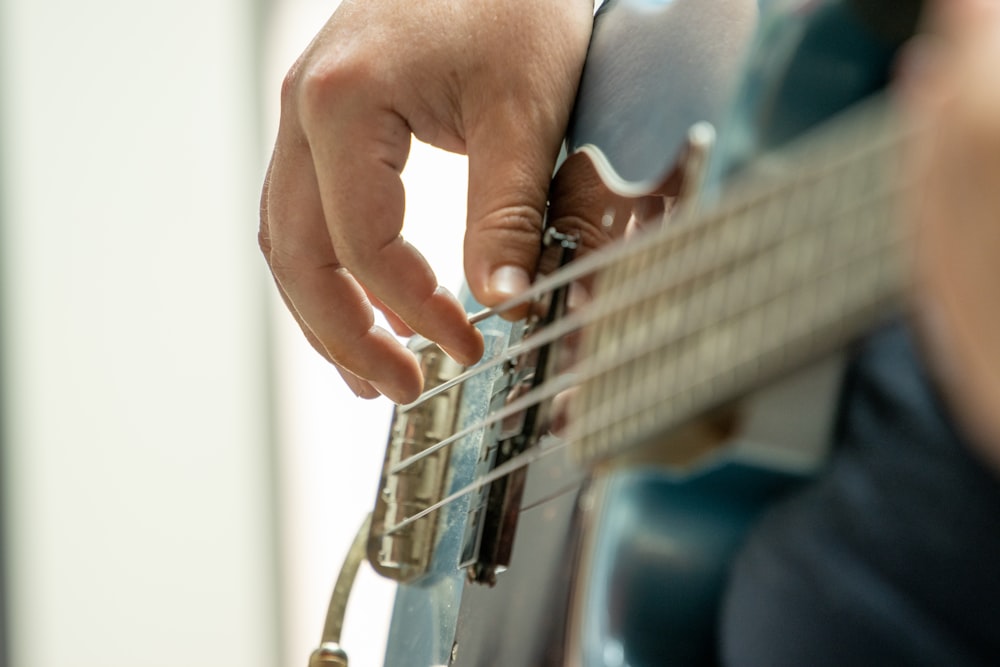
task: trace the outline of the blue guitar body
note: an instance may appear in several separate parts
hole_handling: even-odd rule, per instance
[[[385,664],[410,667],[437,665],[631,667],[716,664],[716,620],[730,560],[761,512],[821,472],[839,384],[839,359],[830,358],[789,375],[740,402],[736,422],[716,413],[668,439],[719,437],[728,443],[694,465],[678,468],[659,465],[654,444],[646,454],[587,468],[564,452],[532,463],[528,468],[511,561],[492,586],[468,583],[461,561],[471,497],[463,497],[439,511],[434,556],[426,574],[398,588]],[[630,198],[655,192],[683,156],[690,126],[706,120],[719,130],[701,197],[708,202],[747,162],[798,137],[836,113],[885,88],[902,33],[872,23],[849,3],[827,0],[615,0],[611,0],[598,10],[591,48],[567,142],[568,151],[588,154],[609,190]],[[469,437],[453,445],[447,491],[460,490],[476,477],[480,458],[479,441]],[[465,388],[456,428],[482,420],[493,398],[495,373],[483,376]],[[511,326],[492,320],[480,324],[494,355],[511,343]]]

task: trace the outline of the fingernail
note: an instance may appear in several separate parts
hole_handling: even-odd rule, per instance
[[[531,281],[529,275],[521,266],[507,265],[497,268],[491,275],[489,281],[489,289],[491,294],[498,296],[502,301],[518,295],[527,290],[530,286]]]

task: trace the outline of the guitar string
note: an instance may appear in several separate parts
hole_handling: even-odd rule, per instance
[[[540,449],[537,445],[438,502],[386,529],[383,534],[394,533],[464,496],[545,456],[550,449],[563,447],[582,440],[607,427],[607,424],[593,424],[583,430],[572,432],[571,437],[560,439],[559,444]],[[553,380],[571,377],[575,384],[589,376],[599,375],[601,371],[611,370],[659,349],[675,344],[680,337],[674,339],[650,341],[645,345],[609,359],[602,364],[592,364],[586,373],[568,373]],[[820,282],[831,276],[842,275],[845,270],[870,255],[883,252],[885,248],[899,245],[900,239],[891,237],[880,246],[865,246],[857,254],[841,259],[827,270],[815,276],[814,282]],[[657,401],[674,399],[683,391],[693,390],[699,386],[716,381],[725,371],[721,371],[689,386],[680,388],[665,396],[658,396]],[[716,325],[720,320],[734,318],[760,306],[755,304],[715,319],[687,334],[694,335]],[[534,404],[551,397],[563,390],[564,383],[560,383],[558,392],[534,391],[524,395],[523,399],[531,399]],[[650,404],[646,403],[632,406],[631,410],[620,416],[619,423],[648,409]],[[902,188],[887,188],[882,192],[872,196],[874,200],[888,199]],[[786,342],[789,347],[797,340],[813,336],[814,332],[806,331]],[[771,296],[770,300],[777,299],[793,291],[793,287],[783,289]],[[847,216],[855,206],[841,213]],[[548,385],[542,385],[536,390],[542,390]],[[753,359],[739,364],[753,363]],[[468,434],[479,429],[470,429]],[[518,405],[522,409],[526,406]]]
[[[546,390],[538,387],[509,404],[480,423],[467,427],[443,440],[397,463],[390,471],[395,474],[404,470],[411,465],[464,437],[504,419],[553,395],[566,388],[561,384]],[[736,262],[745,262],[787,242],[792,236],[808,234],[811,226],[805,225],[792,228],[783,235],[747,254],[738,254],[726,262],[714,264],[711,269],[698,274],[691,280],[695,280]],[[602,309],[596,313],[584,311],[579,315],[585,324],[634,304],[614,301],[615,306]],[[854,209],[872,205],[869,200],[857,200],[830,220],[830,224],[836,220],[854,213]],[[672,284],[661,290],[654,284],[651,289],[640,290],[651,296],[664,293],[678,287]],[[877,201],[893,194],[890,188],[869,198]],[[701,330],[696,328],[681,330],[677,338],[681,339]],[[643,300],[637,291],[637,298],[624,300],[630,302]],[[590,379],[589,371],[583,379]]]
[[[558,451],[583,440],[609,427],[609,424],[595,423],[584,429],[572,432],[565,437],[561,437],[544,447],[539,443],[437,502],[385,529],[379,536],[384,537],[400,531],[435,512],[486,486],[491,483]],[[730,369],[720,370],[684,387],[680,387],[665,395],[657,395],[657,402],[668,402],[685,392],[716,382],[729,371],[755,362],[755,359],[749,359]],[[884,247],[869,247],[860,255],[838,265],[824,274],[816,277],[817,282],[828,275],[836,275],[849,266],[863,260],[865,256],[883,251]],[[617,423],[636,417],[649,408],[649,403],[633,404],[629,410],[619,416]],[[807,330],[784,342],[784,347],[791,347],[801,340],[813,337],[815,333]],[[864,308],[874,310],[886,299],[878,296]],[[899,239],[889,239],[883,246],[896,246]],[[783,290],[779,296],[791,290]]]
[[[539,333],[549,331],[549,335],[539,336],[536,345],[530,346],[526,340],[518,350],[519,355],[558,339],[566,334],[662,294],[684,287],[686,283],[694,283],[735,264],[743,264],[786,244],[794,237],[809,234],[813,225],[799,225],[783,230],[780,236],[764,240],[760,246],[743,253],[738,252],[706,265],[696,266],[665,286],[652,283],[633,291],[629,297],[619,300],[605,300],[600,308],[593,306],[570,315]],[[570,387],[564,380],[546,389],[544,384],[531,390],[479,422],[464,428],[442,440],[398,462],[390,469],[390,473],[397,474],[412,465],[478,430],[486,428],[537,404]],[[894,195],[892,187],[863,199],[855,200],[828,221],[828,225],[855,213],[856,209],[863,208]],[[605,372],[612,369],[590,369],[584,368],[572,374],[569,380],[584,381],[593,377],[593,373]],[[657,341],[665,344],[673,343],[700,332],[705,328],[692,327],[681,330],[673,340]],[[507,360],[503,354],[499,359],[489,362],[488,367],[493,368]],[[464,382],[470,378],[468,371],[455,378],[454,383],[465,376]],[[546,384],[558,382],[564,376],[558,376]],[[755,308],[755,303],[746,308]]]
[[[614,425],[633,419],[655,404],[672,402],[685,392],[695,392],[704,385],[710,385],[731,372],[737,372],[745,366],[754,365],[759,367],[774,351],[793,348],[803,340],[810,341],[822,333],[822,327],[814,327],[800,332],[768,348],[761,350],[753,357],[743,360],[729,368],[723,369],[684,385],[669,393],[664,394],[652,391],[644,395],[650,399],[644,403],[634,402],[628,410],[617,414],[614,422],[594,423],[581,430],[573,431],[573,424],[579,422],[571,422],[567,439],[578,442]],[[897,248],[904,242],[906,238],[889,236],[879,245],[866,246],[861,252],[815,276],[811,284],[821,283],[828,278],[841,275],[850,267]],[[889,294],[871,294],[869,303],[855,305],[852,311],[856,316],[863,316],[877,307],[895,302],[898,296],[898,290],[890,290]],[[786,289],[773,296],[769,301],[773,302],[796,290]],[[719,319],[736,319],[743,313],[735,313],[729,317]],[[874,314],[887,315],[892,311],[884,310]],[[835,327],[836,322],[826,322],[824,326]],[[822,352],[822,350],[811,349],[806,354]],[[645,394],[641,391],[636,393],[641,396]],[[595,421],[584,419],[587,423]],[[681,422],[686,417],[681,415]],[[837,318],[837,314],[830,317]]]
[[[480,311],[469,317],[470,323],[476,324],[514,309],[613,264],[648,250],[646,243],[655,243],[661,246],[673,243],[678,244],[697,236],[713,226],[724,223],[733,215],[744,209],[765,205],[782,195],[844,169],[859,160],[884,151],[899,141],[901,134],[884,138],[843,154],[793,181],[770,186],[768,190],[748,194],[749,184],[741,183],[735,186],[735,195],[724,200],[718,210],[705,217],[683,217],[665,224],[662,228],[651,231],[649,239],[618,240],[603,252],[590,254],[537,281],[524,293],[496,307]],[[534,350],[589,323],[580,316],[581,323],[562,325],[562,333],[543,334],[548,328],[535,333],[514,347],[500,353],[492,359],[464,371],[456,377],[425,391],[414,401],[398,408],[403,413],[410,411],[448,390],[463,384],[521,355]],[[418,337],[410,348],[417,353],[435,345],[432,341]],[[692,276],[682,274],[673,278],[678,283],[688,282]],[[752,173],[748,179],[752,183],[757,175]],[[670,289],[674,286],[669,284],[663,289]],[[663,238],[652,238],[657,234]]]
[[[588,325],[597,320],[614,314],[663,292],[683,287],[687,283],[696,281],[705,275],[726,268],[731,265],[755,257],[787,239],[784,237],[765,245],[761,245],[745,255],[722,258],[715,263],[707,266],[690,267],[666,286],[647,284],[639,290],[633,291],[623,300],[610,301],[606,299],[603,304],[586,306],[565,316],[553,324],[534,332],[523,340],[501,352],[496,357],[467,370],[453,378],[424,392],[418,400],[412,403],[400,406],[399,411],[403,413],[409,412],[429,400],[523,355],[538,349]],[[705,223],[705,228],[725,220],[721,216],[718,221],[714,219]],[[682,249],[689,250],[690,246]]]
[[[633,244],[619,240],[602,249],[602,253],[591,253],[548,275],[540,278],[525,291],[500,305],[478,311],[469,317],[470,324],[477,324],[489,318],[513,310],[572,282],[630,254]],[[879,116],[889,104],[878,94],[875,99],[860,103],[840,117],[835,117],[815,130],[816,136],[807,136],[800,140],[787,151],[794,158],[811,149],[818,153],[826,153],[835,142],[832,136],[838,132],[850,135],[880,122]],[[890,126],[864,144],[860,143],[809,172],[804,178],[823,175],[827,172],[836,170],[864,155],[882,150],[900,142],[905,133],[918,133],[917,129]],[[748,194],[749,185],[759,186],[760,174],[751,174],[746,183],[736,183],[732,193],[738,196],[728,197],[722,202],[725,208],[737,208],[747,203],[796,186],[800,181],[764,184],[769,189]],[[699,216],[683,216],[670,224],[670,229],[679,232],[698,232],[702,227]],[[419,351],[435,345],[433,341],[418,335],[414,339],[412,350]]]
[[[665,245],[677,239],[682,239],[685,234],[696,234],[721,221],[725,222],[734,212],[773,197],[773,193],[778,193],[791,188],[801,186],[802,182],[817,180],[822,177],[824,173],[839,170],[869,153],[881,151],[895,143],[901,138],[901,133],[885,141],[868,142],[867,150],[856,150],[839,160],[828,163],[825,169],[812,171],[797,184],[785,184],[781,187],[773,188],[773,192],[762,194],[758,191],[757,196],[751,197],[749,202],[738,198],[727,198],[716,214],[717,218],[708,220],[702,219],[699,224],[682,226],[683,221],[678,221],[671,231],[680,228],[675,238],[668,241],[661,241]],[[434,511],[452,502],[456,499],[505,475],[536,460],[546,454],[537,452],[535,447],[511,460],[440,502],[407,519],[386,531],[386,534],[398,531]],[[598,262],[593,258],[598,256],[592,255],[589,262],[583,257],[578,263],[567,268],[576,270],[570,271],[562,271],[536,283],[534,291],[499,307],[485,311],[473,316],[477,322],[488,317],[525,303],[543,293],[553,285],[561,285],[599,269],[605,262]],[[566,378],[570,378],[574,383],[579,381],[579,373],[567,373],[557,378],[564,381],[559,383],[549,381],[549,392],[540,391],[536,392],[530,392],[524,396],[517,406],[512,403],[508,407],[518,407],[522,409],[530,406],[521,404],[533,398],[535,404],[552,396],[562,391]],[[892,188],[885,188],[883,192],[873,195],[871,199],[885,198],[894,192]],[[811,225],[802,225],[790,234],[785,234],[785,238],[799,231],[807,231]],[[851,213],[851,207],[830,220],[830,222]],[[738,254],[733,258],[737,261],[747,261],[747,254]],[[465,435],[485,427],[485,424],[471,427]],[[627,252],[631,246],[623,246],[626,251],[620,251],[623,257],[633,253]],[[718,267],[714,267],[708,271],[704,271],[695,278],[709,274]],[[757,255],[765,251],[767,246],[763,246],[757,249]],[[405,461],[397,465],[400,470],[406,468]],[[643,246],[638,246],[634,252],[643,252]],[[524,354],[526,346],[519,349],[518,354]],[[660,341],[662,347],[673,343]],[[669,291],[674,286],[668,285],[663,291]],[[553,392],[551,384],[556,384],[557,389]],[[580,326],[567,327],[570,331]],[[453,442],[460,438],[456,437],[447,443]],[[437,449],[446,445],[439,443]],[[732,262],[723,262],[723,266]],[[622,362],[621,358],[613,361]],[[598,257],[609,257],[603,254]],[[544,386],[535,389],[543,390]],[[552,451],[549,447],[545,452]],[[617,259],[617,253],[612,259]],[[507,411],[511,414],[515,411]],[[505,416],[511,415],[505,412]],[[590,264],[596,265],[591,268]],[[646,409],[648,406],[639,409]]]
[[[517,414],[546,400],[582,381],[592,379],[593,375],[577,376],[569,371],[531,390],[488,416],[481,421],[464,428],[412,455],[396,463],[390,470],[390,474],[398,474],[412,465],[467,436]],[[568,317],[542,331],[558,334],[538,338],[537,345],[521,350],[521,354],[546,342],[553,342],[563,335],[581,327],[617,313],[650,298],[683,285],[682,283],[665,287],[650,283],[640,290],[633,292],[630,298],[620,301],[604,300],[604,304],[594,312],[595,306],[573,314],[573,320]],[[723,262],[709,270],[691,277],[692,282],[736,262],[746,260],[745,256],[739,256],[731,261]],[[750,255],[754,257],[781,243],[781,238]],[[492,368],[508,359],[506,355],[491,363]],[[598,374],[612,369],[588,369]],[[565,322],[574,326],[561,326]]]
[[[520,342],[499,353],[496,357],[466,370],[457,376],[426,391],[414,402],[400,406],[399,411],[403,413],[409,412],[429,400],[447,391],[522,355],[534,351],[599,319],[636,304],[660,292],[681,287],[686,283],[698,280],[703,274],[723,269],[752,255],[725,257],[706,268],[702,266],[694,267],[673,277],[673,281],[665,286],[657,285],[646,285],[641,291],[633,292],[623,301],[616,301],[611,305],[605,305],[594,311],[597,306],[588,305],[580,310],[570,313],[549,326],[534,332]],[[649,251],[651,245],[643,245],[644,239],[629,239],[628,249],[632,252],[615,254],[612,260],[627,260],[633,255]],[[698,228],[690,231],[700,234],[728,219],[722,211],[699,220]],[[587,270],[573,272],[573,278],[566,279],[564,271],[559,273],[559,287],[565,287],[568,282],[583,277],[603,268],[605,263],[594,267],[583,267]],[[682,234],[659,239],[648,239],[661,247],[684,240]],[[493,316],[494,311],[480,311],[473,319],[483,315]],[[769,201],[769,196],[781,193],[777,191],[762,197],[760,201]],[[754,249],[763,253],[774,243]],[[427,349],[432,343],[428,341],[419,349]],[[681,246],[680,251],[690,250],[690,246]],[[566,269],[573,269],[576,264],[570,264]],[[507,309],[507,304],[503,304],[498,309]]]

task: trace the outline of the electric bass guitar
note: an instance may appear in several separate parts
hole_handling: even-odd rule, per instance
[[[376,505],[336,590],[324,642],[312,664],[347,665],[339,641],[339,618],[359,560],[399,583],[386,655],[387,666],[625,666],[713,664],[717,607],[731,556],[761,510],[823,470],[844,348],[901,309],[907,280],[904,227],[893,224],[893,204],[907,188],[895,172],[902,132],[883,94],[896,50],[916,21],[835,0],[609,0],[599,9],[561,169],[590,169],[597,175],[595,220],[642,219],[644,231],[572,262],[577,240],[554,223],[546,229],[543,274],[523,298],[473,317],[487,341],[487,354],[477,366],[463,369],[427,341],[413,340],[425,377],[425,394],[395,411]],[[497,315],[513,308],[527,309],[528,318],[512,325]],[[585,284],[590,297],[579,304],[568,297],[572,283]],[[663,192],[680,193],[675,205],[662,199]]]

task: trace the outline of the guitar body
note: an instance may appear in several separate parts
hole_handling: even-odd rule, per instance
[[[567,448],[528,465],[510,562],[490,585],[470,584],[461,563],[472,499],[466,495],[438,511],[436,548],[426,574],[398,587],[385,663],[392,666],[580,665],[584,666],[715,665],[715,624],[729,561],[758,514],[822,470],[839,384],[840,359],[831,355],[645,445],[637,455],[610,458],[595,466],[582,466]],[[868,29],[847,3],[832,1],[763,1],[759,4],[737,0],[617,0],[600,8],[568,143],[569,150],[588,154],[609,188],[626,197],[648,194],[663,182],[683,152],[690,125],[709,120],[720,130],[702,197],[709,201],[744,164],[804,133],[822,121],[885,87],[897,43]],[[470,436],[452,445],[446,491],[460,490],[480,474],[480,441]],[[496,371],[479,377],[464,388],[456,428],[482,420],[494,399]],[[517,340],[510,326],[492,319],[480,325],[494,355]],[[693,450],[709,452],[682,464],[663,465],[664,452]],[[706,50],[714,33],[722,44]]]

